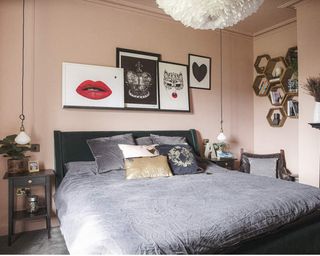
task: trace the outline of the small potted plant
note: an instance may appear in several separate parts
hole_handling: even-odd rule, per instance
[[[25,145],[18,145],[15,141],[15,139],[17,135],[9,135],[0,141],[0,154],[4,155],[4,157],[9,157],[7,164],[8,172],[15,173],[24,172],[28,170],[28,156],[25,156],[25,152],[30,151],[30,147],[29,147]]]
[[[304,86],[304,88],[308,94],[314,97],[316,103],[315,105],[313,121],[315,123],[320,123],[320,77],[311,77],[307,79],[307,83]]]

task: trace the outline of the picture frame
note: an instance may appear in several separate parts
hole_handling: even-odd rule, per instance
[[[175,63],[171,62],[159,61],[158,65],[159,67],[159,86],[160,106],[160,110],[186,112],[190,112],[190,99],[188,79],[188,66],[183,64]]]
[[[189,84],[190,88],[209,90],[211,90],[211,57],[203,56],[194,54],[190,54],[188,55],[189,77]]]
[[[28,170],[30,173],[39,172],[40,170],[39,166],[39,162],[35,160],[31,160],[29,161],[28,162]]]
[[[84,64],[62,62],[62,104],[63,108],[124,108],[124,99],[123,76],[123,69],[119,68]]]
[[[143,109],[152,109],[159,110],[159,92],[158,85],[159,81],[158,74],[158,62],[161,58],[161,54],[140,51],[128,49],[120,48],[116,48],[116,64],[118,68],[123,68],[124,72],[124,108]]]

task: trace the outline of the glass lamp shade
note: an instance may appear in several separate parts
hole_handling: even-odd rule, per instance
[[[222,142],[226,140],[226,136],[224,134],[222,130],[217,137],[217,140],[220,142]]]
[[[15,141],[16,143],[21,145],[28,144],[31,140],[31,138],[27,135],[25,131],[20,131],[20,132],[15,139]]]

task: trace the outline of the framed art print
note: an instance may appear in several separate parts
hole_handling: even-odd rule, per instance
[[[191,88],[205,89],[210,90],[211,88],[211,58],[209,57],[202,56],[191,54],[189,54],[189,83]]]
[[[187,65],[180,64],[168,62],[163,62],[159,61],[159,85],[160,105],[160,109],[162,110],[183,111],[188,112],[190,111],[189,102],[188,72]]]
[[[132,50],[127,49],[117,48],[117,67],[124,68],[124,103],[126,108],[156,109],[159,109],[158,82],[158,62],[160,59],[160,54],[150,53]]]
[[[123,69],[119,68],[100,66],[71,63],[63,62],[62,67],[63,78],[62,85],[63,107],[95,108],[124,108],[124,97],[123,74]]]

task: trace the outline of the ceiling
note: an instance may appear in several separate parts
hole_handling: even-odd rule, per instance
[[[252,35],[256,35],[268,29],[283,23],[294,20],[296,16],[296,12],[294,8],[277,8],[280,6],[288,5],[292,6],[292,4],[299,1],[293,0],[264,0],[264,2],[258,10],[258,11],[232,27],[226,28],[243,34]],[[117,4],[124,6],[149,12],[154,14],[168,17],[157,5],[155,0],[101,0],[107,2]]]

